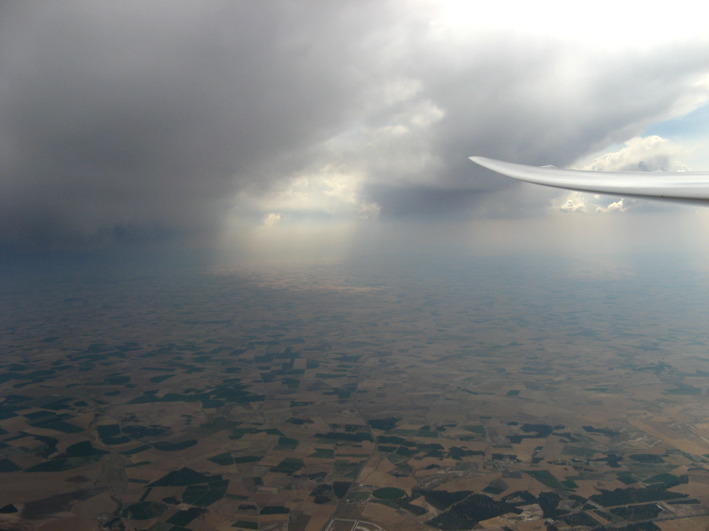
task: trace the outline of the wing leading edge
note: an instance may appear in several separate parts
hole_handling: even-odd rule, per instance
[[[689,202],[709,203],[709,172],[603,172],[561,169],[550,167],[537,167],[518,164],[473,155],[472,161],[495,172],[520,180],[532,183],[578,191]]]

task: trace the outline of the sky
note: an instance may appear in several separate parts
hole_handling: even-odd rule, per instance
[[[592,252],[663,248],[677,253],[701,247],[709,213],[700,207],[564,192],[517,183],[473,165],[467,158],[474,154],[527,164],[603,170],[708,170],[709,162],[709,32],[695,5],[681,0],[653,8],[644,2],[558,2],[372,1],[287,1],[113,2],[40,0],[0,3],[0,248],[9,253],[170,245],[208,254],[213,261],[334,257],[405,249],[412,254],[457,249],[484,254]]]

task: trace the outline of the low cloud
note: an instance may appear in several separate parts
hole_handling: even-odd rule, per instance
[[[622,198],[617,201],[611,203],[604,207],[600,206],[596,207],[596,212],[602,213],[623,212],[626,210],[625,203],[626,199]]]

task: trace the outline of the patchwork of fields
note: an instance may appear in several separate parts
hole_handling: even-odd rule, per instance
[[[573,293],[543,283],[485,271],[483,284],[472,270],[419,282],[397,279],[396,272],[353,271],[335,263],[297,267],[222,271],[196,278],[152,278],[4,287],[0,371],[0,528],[13,529],[132,529],[170,530],[249,529],[335,530],[358,521],[372,529],[571,528],[576,529],[636,525],[643,529],[703,529],[709,520],[709,425],[706,421],[709,336],[668,299],[664,308],[629,300],[613,282],[576,280]]]

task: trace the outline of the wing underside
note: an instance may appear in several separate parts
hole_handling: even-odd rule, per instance
[[[709,172],[604,172],[558,169],[553,167],[537,167],[518,164],[483,157],[475,156],[469,158],[474,162],[495,172],[526,182],[578,191],[626,196],[654,198],[676,201],[699,202],[709,202]]]

